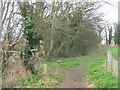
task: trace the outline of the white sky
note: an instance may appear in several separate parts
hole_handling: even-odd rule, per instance
[[[96,1],[106,1],[109,2],[110,4],[103,4],[103,6],[100,8],[100,12],[102,12],[104,14],[104,18],[109,24],[118,23],[118,3],[120,0],[96,0]],[[62,1],[71,1],[71,0],[62,0]],[[47,0],[47,1],[50,1],[50,2],[53,1],[53,0]],[[80,1],[80,0],[73,0],[73,1]],[[92,0],[88,0],[88,1],[92,1]],[[60,0],[58,0],[59,2]],[[54,0],[57,1],[57,0]],[[111,5],[110,5],[111,4]]]
[[[104,14],[104,18],[107,22],[107,23],[111,24],[116,23],[118,23],[118,3],[120,0],[103,0],[108,2],[112,5],[106,4],[105,4],[101,7],[100,12],[103,12]],[[105,44],[105,40],[104,41],[103,39],[102,44]]]
[[[112,24],[113,23],[115,22],[118,23],[118,3],[120,0],[103,0],[108,2],[112,5],[106,4],[104,4],[102,8],[99,10],[104,13],[105,17],[104,15],[104,19],[108,20],[108,22]]]
[[[118,22],[118,3],[120,0],[96,0],[96,1],[106,1],[109,2],[111,5],[108,4],[103,4],[103,6],[101,7],[100,12],[104,13],[104,19],[107,20],[109,24],[110,23],[111,24],[116,22],[117,23]],[[63,1],[69,1],[69,0],[63,0]],[[75,0],[75,1],[79,1],[79,0]],[[88,1],[92,1],[92,0],[88,0]],[[50,0],[50,1],[53,1],[53,0]],[[49,0],[48,0],[49,1]],[[59,1],[59,0],[58,0]],[[70,0],[71,1],[71,0]],[[74,0],[73,1],[74,1]]]

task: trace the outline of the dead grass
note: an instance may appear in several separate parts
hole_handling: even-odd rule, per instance
[[[2,86],[4,88],[8,88],[12,87],[12,86],[20,83],[21,82],[17,82],[21,79],[27,78],[32,75],[31,74],[28,70],[27,72],[24,66],[23,66],[20,60],[13,60],[15,59],[11,57],[11,58],[7,67],[7,68],[4,73],[2,79],[3,77],[3,81]]]

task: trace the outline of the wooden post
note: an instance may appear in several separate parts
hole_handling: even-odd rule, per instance
[[[107,63],[107,69],[111,71],[112,71],[112,52],[108,50],[108,54]]]
[[[113,74],[113,60],[112,51],[111,54],[111,71]]]
[[[47,65],[45,64],[43,65],[44,71],[45,76],[47,73]]]
[[[105,64],[106,62],[106,70],[107,68],[108,57],[109,53],[108,55],[109,52],[108,51],[106,52],[107,54],[106,53],[107,57]]]

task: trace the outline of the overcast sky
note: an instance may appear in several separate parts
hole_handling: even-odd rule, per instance
[[[102,8],[99,10],[105,14],[105,15],[104,19],[108,20],[109,24],[110,23],[118,22],[118,3],[120,0],[103,0],[108,2],[112,5],[106,4],[104,4]]]
[[[110,4],[103,4],[103,6],[101,7],[100,12],[104,13],[104,18],[108,23],[112,24],[112,23],[115,23],[116,22],[116,23],[118,22],[118,3],[120,0],[96,0],[96,1],[106,1],[109,2]],[[50,2],[54,0],[47,0],[47,1],[50,1]],[[62,1],[69,1],[69,0],[62,0]],[[79,1],[79,0],[75,0],[75,1]],[[60,1],[60,0],[57,1]],[[90,0],[87,0],[90,1]],[[72,1],[70,0],[70,1]],[[56,0],[55,0],[56,1]],[[74,0],[73,1],[74,1]],[[92,1],[92,0],[91,0]]]

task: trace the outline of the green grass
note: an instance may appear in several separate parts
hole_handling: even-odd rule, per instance
[[[118,58],[118,47],[114,47],[116,48],[108,48],[108,50],[112,51],[113,56],[116,58]]]
[[[86,73],[88,77],[89,77],[92,82],[92,84],[93,84],[98,88],[118,88],[118,81],[116,76],[115,76],[111,73],[104,69],[104,66],[105,58],[103,57],[99,58],[98,58],[92,61],[88,67],[87,66]]]
[[[66,58],[54,59],[50,60],[52,61],[47,61],[46,64],[50,67],[57,67],[69,69],[73,70],[77,70],[78,69],[80,64],[82,64],[82,62],[86,61],[90,58],[86,57],[73,57],[71,58]]]
[[[51,79],[48,81],[46,81],[46,88],[56,88],[59,84],[64,78],[65,74],[65,72],[60,71],[56,71],[52,70],[54,71],[50,71],[48,77]]]
[[[26,80],[22,81],[20,85],[13,86],[13,88],[52,88],[56,87],[59,83],[60,82],[62,81],[64,74],[64,72],[58,71],[57,72],[53,71],[48,71],[48,74],[46,75],[35,74],[31,76],[32,77]]]
[[[44,74],[42,69],[43,67],[42,66],[42,62],[40,61],[39,60],[36,64],[37,70],[36,74],[33,74],[30,78],[22,80],[19,80],[19,84],[11,87],[14,88],[52,88],[56,87],[59,83],[60,82],[63,80],[64,72],[61,71],[47,70],[47,73]],[[49,66],[48,68],[50,68]]]
[[[45,85],[43,85],[44,81],[43,79],[42,81],[42,76],[39,74],[35,74],[31,76],[32,77],[24,81],[22,81],[20,85],[14,86],[12,87],[15,88],[45,88]]]

